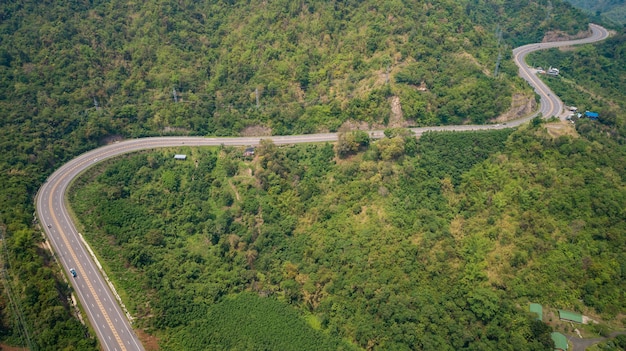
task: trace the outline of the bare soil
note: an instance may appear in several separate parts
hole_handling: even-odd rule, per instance
[[[587,30],[578,33],[574,35],[570,35],[564,32],[560,31],[551,31],[546,33],[542,41],[543,42],[565,41],[569,40],[586,38],[591,35],[591,30]]]
[[[394,96],[390,98],[391,113],[388,127],[393,128],[401,128],[406,127],[410,124],[404,118],[400,100],[399,96]]]
[[[513,94],[511,101],[511,106],[508,111],[505,112],[496,118],[490,121],[491,122],[500,123],[505,122],[510,120],[514,120],[528,115],[533,112],[537,108],[537,104],[533,97],[527,95],[521,94]]]
[[[545,125],[549,135],[553,138],[557,138],[564,135],[569,136],[575,138],[579,136],[573,124],[569,121],[565,120],[561,120],[560,122],[548,123]]]
[[[254,125],[256,126],[249,126],[245,128],[241,131],[241,135],[245,137],[264,136],[271,136],[272,134],[272,130],[271,128],[259,125]]]
[[[29,351],[29,349],[20,347],[9,346],[5,344],[0,344],[0,350],[5,351]]]
[[[139,329],[134,330],[137,334],[142,344],[145,348],[146,351],[158,351],[159,349],[158,338],[152,335],[148,334],[144,331]]]

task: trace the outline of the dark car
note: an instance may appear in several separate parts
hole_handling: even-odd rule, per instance
[[[71,267],[70,272],[74,278],[75,276],[76,278],[77,274],[74,268],[72,268]]]

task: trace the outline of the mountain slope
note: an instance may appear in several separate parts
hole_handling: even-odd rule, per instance
[[[234,135],[246,132],[247,126],[260,126],[263,132],[282,133],[334,130],[347,121],[384,124],[391,119],[388,98],[399,98],[405,123],[430,124],[482,121],[507,109],[511,93],[519,91],[532,99],[532,91],[515,76],[516,69],[507,57],[510,46],[540,40],[546,31],[557,29],[573,34],[586,29],[584,16],[558,1],[390,1],[383,4],[373,1],[246,2],[222,1],[83,1],[26,2],[17,0],[0,2],[0,204],[0,228],[5,233],[12,281],[16,290],[27,292],[19,296],[35,344],[44,349],[64,349],[68,344],[93,349],[93,339],[84,338],[86,331],[72,316],[67,303],[68,290],[32,223],[33,194],[53,169],[75,155],[117,138],[174,133]],[[7,304],[3,304],[2,335],[13,343],[22,343]],[[499,50],[496,29],[502,29],[503,57],[499,79],[492,78]],[[259,109],[256,105],[255,89],[259,90]],[[385,84],[389,66],[389,87]]]
[[[405,118],[420,124],[454,123],[465,120],[480,122],[506,110],[514,88],[510,84],[517,71],[508,59],[510,51],[504,48],[500,79],[493,79],[498,53],[497,26],[503,33],[504,42],[510,45],[540,40],[546,30],[558,28],[574,33],[586,29],[585,21],[574,11],[557,2],[551,7],[541,1],[522,2],[448,1],[434,3],[408,1],[324,2],[295,3],[290,1],[238,3],[180,1],[176,2],[131,3],[118,1],[90,5],[86,2],[43,4],[4,5],[2,55],[5,59],[5,77],[11,76],[21,84],[14,87],[4,85],[6,108],[20,115],[35,115],[33,119],[64,119],[66,133],[80,128],[91,137],[117,132],[139,134],[158,133],[167,128],[181,128],[194,133],[231,134],[240,132],[248,125],[262,125],[278,133],[307,132],[336,128],[347,119],[385,124],[389,116],[388,96],[399,95],[406,108]],[[391,84],[399,73],[413,77],[406,84],[425,84],[427,91],[417,94],[405,84],[386,86],[388,70]],[[95,114],[94,102],[102,109]]]
[[[566,0],[574,6],[584,10],[592,14],[605,19],[615,24],[621,25],[626,24],[626,2],[622,0]]]

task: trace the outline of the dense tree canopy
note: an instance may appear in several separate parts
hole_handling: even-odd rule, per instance
[[[85,233],[103,255],[119,285],[128,296],[137,296],[130,305],[142,324],[156,329],[168,349],[187,349],[190,329],[202,337],[196,348],[232,343],[216,335],[210,325],[214,307],[244,291],[292,305],[325,332],[366,349],[383,350],[501,349],[544,350],[552,348],[546,337],[550,328],[536,325],[524,306],[530,301],[602,315],[609,320],[625,310],[623,266],[626,195],[623,180],[626,148],[607,139],[605,145],[579,138],[550,136],[542,126],[516,131],[428,134],[418,141],[399,131],[389,131],[386,138],[339,158],[340,150],[328,145],[279,147],[264,141],[253,160],[242,158],[240,149],[185,149],[192,162],[175,162],[170,156],[180,149],[133,155],[90,171],[71,195],[72,203],[85,226]],[[234,315],[222,323],[235,323],[246,316]],[[108,194],[108,201],[101,201],[96,194]],[[386,153],[396,143],[400,152]],[[265,331],[266,322],[254,326]],[[261,302],[246,300],[251,306]]]
[[[8,275],[3,278],[3,299],[0,300],[0,340],[34,349],[95,349],[95,343],[86,328],[70,315],[69,289],[34,228],[32,200],[38,187],[58,165],[87,150],[119,138],[162,134],[235,135],[249,133],[247,126],[261,127],[264,133],[285,134],[339,129],[347,121],[371,125],[401,124],[434,125],[469,121],[481,124],[508,108],[512,93],[533,94],[516,76],[516,69],[509,58],[511,46],[540,40],[547,31],[559,29],[574,34],[586,28],[584,16],[557,0],[505,1],[2,1],[0,4],[0,231],[7,254],[2,259]],[[150,250],[167,244],[172,233],[195,230],[188,223],[175,231],[150,230],[148,234],[136,229],[116,239],[119,245],[131,245],[124,258],[132,268],[145,269],[156,263]],[[416,152],[416,142],[397,136],[370,149],[372,158],[392,163]],[[269,158],[257,177],[263,191],[277,191],[284,187],[281,182],[294,176],[288,160],[277,162]],[[216,246],[222,240],[220,232],[236,232],[246,224],[234,220],[238,214],[219,210],[211,220],[217,234],[211,234],[211,242]],[[236,273],[226,274],[203,294],[204,298],[235,291],[246,286]],[[186,189],[188,180],[177,172],[163,172],[158,190],[170,194]],[[237,174],[239,162],[204,156],[199,165],[229,175]],[[146,214],[139,207],[131,213],[111,212],[101,226],[114,232],[115,225]],[[300,199],[315,199],[323,187],[312,179],[301,183]],[[107,196],[121,204],[121,198],[129,196],[130,186],[110,186]],[[272,222],[277,232],[297,229],[297,217]],[[219,205],[230,207],[240,201],[235,193],[219,192]],[[228,185],[218,178],[224,174],[206,180],[205,189],[220,189]],[[300,298],[293,282],[284,283],[280,291],[294,291],[290,297],[295,303]],[[403,118],[390,113],[390,102],[399,99]],[[150,179],[149,171],[158,168],[158,157],[140,172]],[[244,258],[233,255],[233,259],[251,261],[260,253],[250,249]],[[247,209],[259,208],[264,202],[247,197]],[[499,51],[503,55],[499,77],[493,76]],[[190,303],[190,316],[207,310]],[[171,202],[158,210],[167,213],[179,205]],[[333,152],[332,147],[323,148],[321,161]],[[186,321],[164,319],[163,324],[176,325]],[[451,173],[452,182],[456,185],[461,173]],[[145,195],[147,198],[162,195],[154,189]],[[147,249],[137,236],[146,234]],[[237,264],[220,262],[237,272]],[[128,179],[118,175],[117,185]],[[326,170],[313,167],[321,176]],[[209,225],[203,231],[214,233]]]

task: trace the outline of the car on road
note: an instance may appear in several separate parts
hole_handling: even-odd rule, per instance
[[[49,228],[51,228],[51,225],[49,224],[46,226]]]
[[[76,271],[73,267],[72,269],[71,267],[70,272],[74,278],[75,276],[76,278],[77,274]]]

